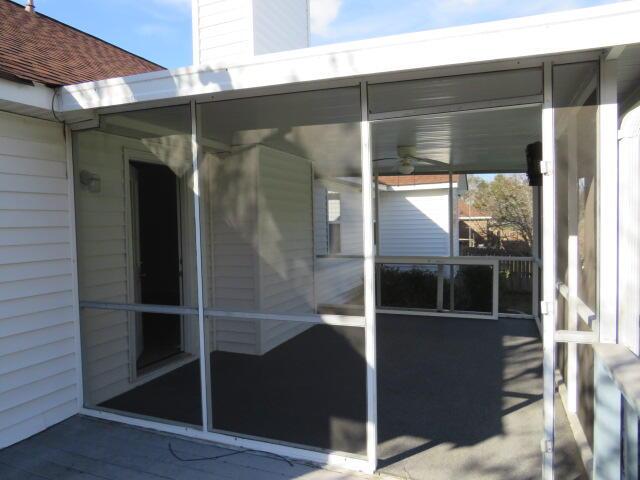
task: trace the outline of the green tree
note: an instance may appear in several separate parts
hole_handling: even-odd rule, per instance
[[[533,230],[532,190],[529,186],[525,175],[515,174],[498,174],[490,182],[478,176],[468,176],[469,188],[464,195],[465,200],[474,207],[491,217],[488,226],[489,231],[504,230],[516,231],[529,248],[532,246]]]

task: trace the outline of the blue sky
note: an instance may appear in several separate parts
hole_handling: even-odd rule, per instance
[[[310,0],[312,25],[311,43],[316,45],[451,26],[466,24],[611,3],[616,0]],[[149,59],[169,68],[183,66],[191,64],[191,0],[35,0],[37,11],[43,13]]]

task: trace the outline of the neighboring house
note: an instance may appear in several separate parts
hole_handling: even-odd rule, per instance
[[[466,191],[466,175],[452,175],[450,192],[449,175],[416,175],[380,176],[378,180],[379,184],[378,216],[379,254],[383,256],[424,256],[428,257],[439,256],[458,255],[458,223],[455,218],[459,193]]]
[[[460,249],[463,251],[468,248],[481,248],[487,246],[489,231],[489,225],[492,217],[485,212],[480,211],[466,201],[459,198],[458,203],[459,235],[459,239]]]
[[[640,147],[640,4],[633,2],[308,49],[309,13],[307,0],[193,1],[194,65],[170,71],[8,0],[0,0],[0,448],[12,445],[78,413],[310,461],[373,473],[397,439],[378,435],[381,417],[408,439],[409,448],[387,458],[435,450],[445,463],[468,464],[455,455],[479,445],[483,459],[492,460],[494,443],[513,434],[511,419],[536,402],[544,403],[542,469],[545,479],[553,478],[556,407],[566,410],[588,468],[592,452],[594,479],[631,467],[639,401],[636,386],[640,349],[638,152]],[[477,322],[498,320],[498,260],[458,257],[458,193],[466,189],[464,173],[529,171],[542,170],[544,184],[532,190],[540,216],[534,220],[533,283],[543,302],[534,301],[527,325],[536,337],[534,319],[540,327],[543,347],[530,337],[517,347],[542,356],[544,389],[528,394],[502,387],[503,358],[519,361],[502,328],[486,328]],[[376,265],[407,255],[443,271],[453,265],[480,265],[467,270],[473,293],[493,291],[491,310],[477,315],[472,304],[455,312],[453,290],[437,279],[438,315],[448,315],[426,340],[413,335],[426,319],[412,318],[414,327],[387,343],[401,316],[376,329]],[[457,426],[452,430],[425,415],[423,398],[447,383],[462,397],[460,377],[442,378],[452,360],[463,361],[444,346],[470,336],[466,328],[478,328],[494,350],[463,373],[472,375],[490,361],[497,372],[482,403],[471,394],[434,409]],[[430,349],[444,353],[427,380],[400,362]],[[379,355],[395,370],[387,389],[397,406],[378,409]],[[451,411],[461,403],[480,410],[473,420],[491,422],[481,437],[448,437],[472,429],[467,411]],[[514,366],[517,389],[539,378],[539,367]],[[544,156],[527,164],[525,147],[542,139]],[[562,403],[554,399],[557,378],[567,384]],[[507,454],[512,467],[486,470],[510,472],[526,459]],[[504,409],[507,393],[523,403]],[[538,437],[528,460],[538,462]],[[397,405],[413,406],[415,419]],[[482,267],[493,274],[489,276],[473,277]],[[524,427],[532,432],[529,412]]]

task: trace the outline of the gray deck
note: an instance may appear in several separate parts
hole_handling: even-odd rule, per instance
[[[181,461],[174,457],[169,449],[169,443],[180,458],[212,457],[233,453],[234,450],[195,440],[82,416],[76,416],[25,441],[0,451],[0,479],[5,480],[94,480],[98,479],[119,480],[156,480],[161,479],[194,480],[228,479],[239,480],[285,480],[289,479],[312,480],[364,480],[373,477],[337,469],[319,468],[297,461],[290,464],[286,461],[266,454],[244,452],[213,460]]]

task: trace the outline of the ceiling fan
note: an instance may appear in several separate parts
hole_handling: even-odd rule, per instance
[[[397,156],[384,158],[374,159],[378,167],[386,167],[391,168],[395,166],[399,174],[406,175],[412,174],[415,171],[416,165],[435,166],[440,166],[447,165],[443,162],[425,157],[420,157],[416,156],[416,146],[397,146]],[[386,165],[382,164],[387,161]]]

